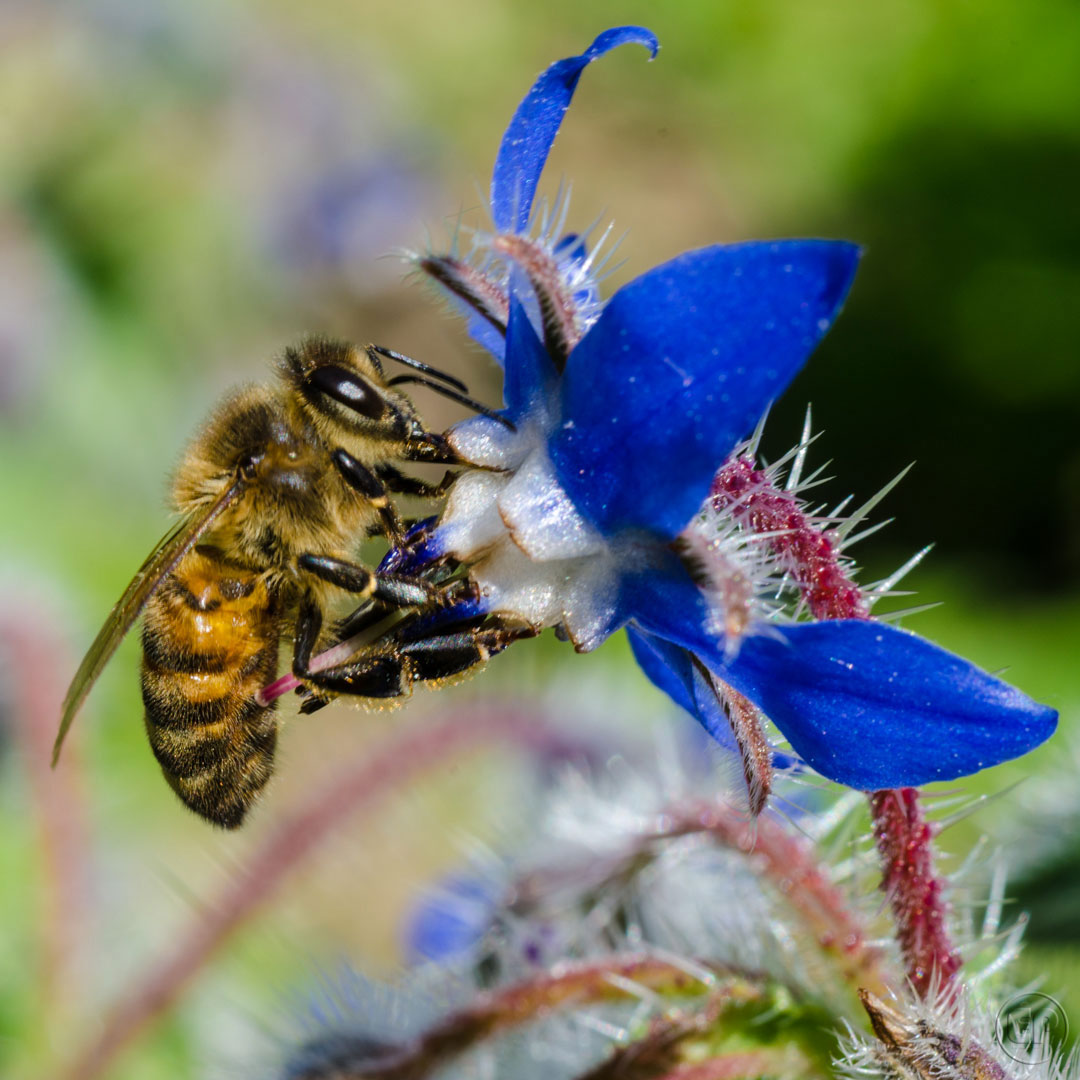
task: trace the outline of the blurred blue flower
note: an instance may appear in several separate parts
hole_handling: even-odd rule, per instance
[[[452,874],[422,896],[406,919],[404,929],[404,943],[406,955],[413,964],[423,961],[445,962],[466,953],[473,949],[491,925],[492,915],[501,894],[497,883],[474,875]]]
[[[757,617],[749,603],[771,571],[752,553],[715,536],[704,545],[733,568],[710,579],[687,550],[687,532],[707,499],[715,473],[794,377],[839,313],[855,274],[860,251],[849,243],[810,239],[716,245],[682,254],[634,279],[602,304],[597,289],[597,246],[563,234],[565,205],[533,213],[538,179],[581,74],[588,64],[617,45],[634,41],[656,55],[657,39],[645,28],[623,27],[603,32],[584,54],[558,61],[541,74],[511,120],[496,158],[491,189],[492,235],[480,239],[481,259],[427,256],[419,262],[469,312],[471,333],[505,362],[504,422],[483,415],[457,426],[448,436],[461,457],[477,467],[458,478],[440,523],[423,546],[421,558],[453,557],[469,563],[486,611],[557,629],[585,652],[625,625],[644,673],[723,741],[733,742],[730,688],[772,720],[806,763],[830,779],[868,790],[958,777],[1029,751],[1053,733],[1057,714],[973,665],[910,633],[870,619],[781,623]]]

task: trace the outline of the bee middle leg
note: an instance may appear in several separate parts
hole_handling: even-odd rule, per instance
[[[332,459],[346,482],[367,500],[379,512],[379,524],[372,529],[370,535],[384,535],[392,547],[401,547],[407,530],[390,498],[390,492],[427,499],[436,499],[444,496],[459,475],[450,469],[436,485],[403,473],[391,465],[381,465],[373,471],[367,468],[345,450],[338,448],[332,454]]]
[[[297,565],[317,577],[362,598],[371,598],[393,607],[427,607],[445,602],[447,598],[437,585],[419,578],[374,572],[363,566],[332,557],[308,553],[298,556]]]

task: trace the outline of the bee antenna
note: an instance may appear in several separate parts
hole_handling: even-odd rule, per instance
[[[465,383],[437,369],[398,352],[381,346],[372,344],[367,347],[368,351],[398,362],[438,379],[454,387],[462,393],[468,393],[468,388]]]
[[[430,380],[422,376],[406,375],[400,375],[388,381],[387,386],[391,387],[407,383],[413,383],[425,386],[446,397],[466,406],[479,414],[501,423],[512,431],[517,431],[516,427],[508,418],[467,396],[458,392],[452,388]]]

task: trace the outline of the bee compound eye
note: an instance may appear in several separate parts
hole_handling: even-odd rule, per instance
[[[323,365],[314,369],[308,377],[306,384],[338,402],[342,405],[372,420],[378,420],[383,416],[385,409],[383,398],[376,389],[360,375],[335,365]]]

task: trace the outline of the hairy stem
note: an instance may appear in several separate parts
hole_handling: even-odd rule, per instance
[[[564,368],[570,353],[580,339],[581,335],[575,299],[555,258],[541,243],[516,234],[500,234],[493,240],[493,249],[512,259],[527,275],[538,302],[544,333],[544,343],[560,371]]]
[[[870,944],[858,918],[849,909],[843,897],[828,879],[811,843],[790,833],[777,821],[765,816],[748,822],[731,808],[719,803],[709,803],[681,809],[674,815],[667,815],[671,824],[662,835],[668,837],[704,832],[722,845],[751,855],[759,860],[763,872],[800,919],[823,952],[831,957],[844,979],[854,987],[869,987],[887,993],[882,954]]]
[[[675,998],[708,996],[733,1007],[762,1000],[763,990],[742,976],[730,976],[721,990],[715,990],[715,978],[729,973],[699,965],[700,975],[683,966],[645,954],[629,954],[573,964],[482,995],[471,1006],[447,1017],[406,1046],[382,1049],[348,1066],[314,1061],[305,1071],[290,1074],[297,1080],[419,1080],[446,1066],[481,1042],[513,1028],[534,1021],[561,1007],[636,999],[643,993]]]
[[[513,911],[524,918],[544,903],[547,895],[558,895],[568,882],[587,881],[592,892],[633,877],[650,865],[663,843],[684,836],[706,836],[718,845],[755,859],[759,873],[769,881],[802,923],[808,936],[832,961],[851,990],[866,986],[883,995],[890,992],[882,953],[870,944],[859,917],[850,910],[842,894],[832,885],[812,843],[792,833],[774,818],[765,816],[748,821],[743,813],[719,801],[672,804],[661,813],[665,828],[642,836],[625,850],[601,864],[558,866],[536,871],[512,883]]]
[[[889,899],[897,926],[897,934],[908,977],[920,997],[926,997],[931,987],[945,989],[951,985],[962,964],[961,958],[952,946],[946,923],[947,905],[943,895],[943,884],[935,872],[933,853],[934,828],[925,818],[916,789],[906,788],[876,792],[870,795],[875,840],[884,868],[882,887]]]
[[[462,260],[449,256],[428,255],[415,259],[418,268],[457,296],[491,324],[500,333],[505,334],[508,320],[509,302],[506,287]]]
[[[113,1061],[139,1034],[166,1012],[194,976],[256,910],[268,902],[278,888],[347,818],[360,811],[373,812],[386,798],[429,769],[443,765],[449,756],[502,743],[534,751],[568,753],[577,749],[545,726],[542,717],[521,710],[472,708],[467,713],[451,712],[440,719],[400,730],[373,753],[366,753],[319,786],[311,797],[288,815],[242,868],[222,894],[195,917],[173,954],[133,983],[132,990],[113,1007],[97,1039],[81,1050],[63,1075],[70,1080],[92,1080],[105,1074]]]
[[[715,508],[730,515],[748,532],[768,535],[768,543],[785,570],[797,584],[804,602],[815,619],[868,618],[869,607],[859,586],[851,579],[847,562],[843,559],[837,539],[807,514],[803,503],[794,493],[777,488],[767,470],[757,469],[749,456],[731,458],[719,471],[713,481],[712,497]]]
[[[951,985],[962,963],[949,938],[944,884],[935,872],[933,845],[935,831],[925,819],[916,789],[906,788],[868,793],[874,836],[883,866],[882,888],[888,897],[908,977],[919,996],[925,996],[932,984],[944,989]],[[835,536],[812,519],[795,493],[777,488],[769,471],[756,468],[751,458],[741,455],[726,462],[714,480],[712,492],[714,507],[733,516],[744,529],[769,536],[768,543],[798,586],[804,603],[815,619],[869,618],[869,603],[855,582]]]

